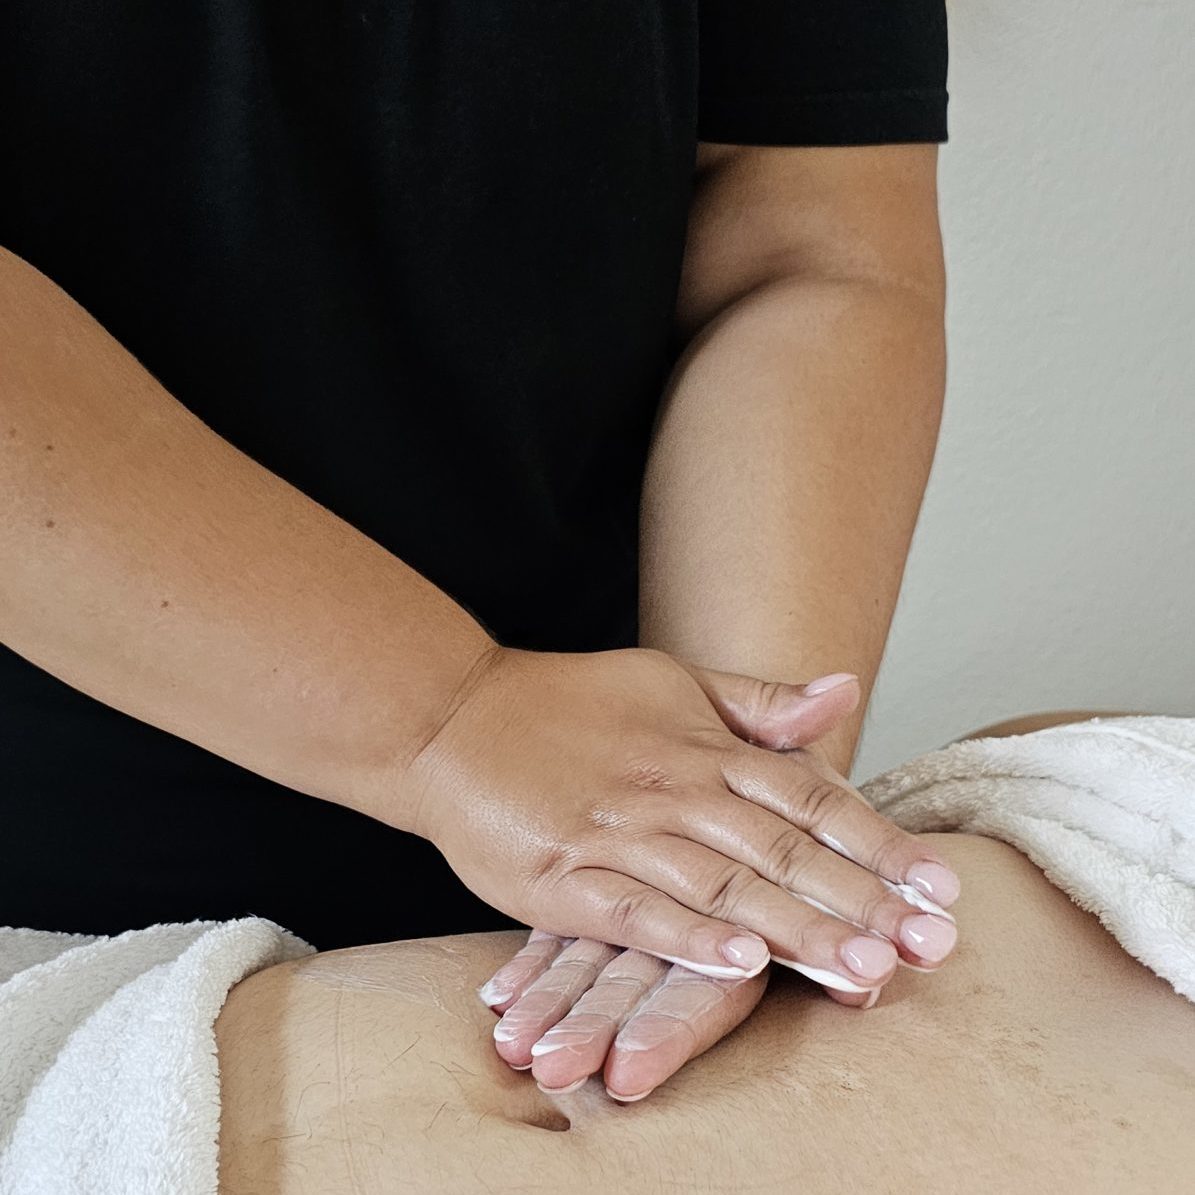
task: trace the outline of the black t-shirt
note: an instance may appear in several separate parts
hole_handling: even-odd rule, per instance
[[[946,39],[941,0],[192,0],[4,0],[0,27],[0,244],[29,260],[80,302],[182,402],[220,435],[379,542],[464,604],[504,644],[537,649],[593,650],[636,643],[638,500],[652,417],[677,350],[672,323],[697,141],[805,145],[945,140]],[[512,925],[469,893],[429,844],[283,787],[95,701],[0,646],[0,923],[109,933],[164,920],[268,915],[322,947]]]

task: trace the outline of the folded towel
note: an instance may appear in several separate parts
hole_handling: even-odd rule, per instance
[[[1159,716],[1095,718],[1015,736],[966,740],[917,758],[866,782],[860,791],[876,809],[910,832],[961,831],[997,838],[1019,848],[1084,910],[1094,913],[1129,953],[1171,983],[1176,991],[1195,1002],[1195,719]]]
[[[312,952],[310,947],[269,921],[249,920],[157,926],[108,939],[0,928],[0,1195],[215,1195],[218,1170],[219,1084],[213,1025],[230,987],[255,970]],[[1195,1000],[1195,719],[1135,717],[1100,719],[1007,738],[971,740],[930,753],[871,780],[861,789],[874,806],[911,831],[961,830],[1001,838],[1022,850],[1080,905],[1096,914],[1129,952]]]
[[[161,925],[108,938],[0,928],[0,1191],[7,1195],[188,1195],[217,1191],[219,1088],[214,1022],[232,985],[255,970],[312,952],[312,948],[267,920],[252,918],[238,921]]]

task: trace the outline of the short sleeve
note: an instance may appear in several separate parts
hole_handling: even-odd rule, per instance
[[[763,145],[849,145],[947,141],[947,30],[945,0],[701,0],[699,11],[699,89],[698,134],[703,141]]]

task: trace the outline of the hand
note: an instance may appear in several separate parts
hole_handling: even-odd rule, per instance
[[[689,1061],[732,1031],[753,1011],[766,989],[768,970],[747,979],[713,979],[634,950],[622,951],[592,940],[571,940],[533,930],[527,945],[482,988],[483,999],[504,1016],[495,1026],[496,1050],[516,1070],[530,1069],[540,1088],[550,1094],[566,1094],[582,1086],[591,1075],[601,1071],[608,1095],[625,1103],[642,1099]]]
[[[802,686],[770,684],[699,668],[656,651],[641,649],[571,654],[495,649],[480,666],[441,726],[403,776],[419,832],[434,842],[473,892],[510,915],[554,933],[633,947],[713,976],[738,979],[758,974],[771,955],[820,981],[854,992],[869,991],[891,977],[900,948],[933,964],[954,946],[951,923],[912,910],[891,886],[905,883],[957,893],[957,882],[941,858],[824,775],[810,760],[744,741],[731,728],[746,708],[778,712],[805,699]]]

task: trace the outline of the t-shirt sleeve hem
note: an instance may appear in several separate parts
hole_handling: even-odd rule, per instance
[[[698,137],[703,141],[729,144],[835,146],[947,141],[947,92],[944,88],[931,88],[754,97],[702,96],[698,124]]]

